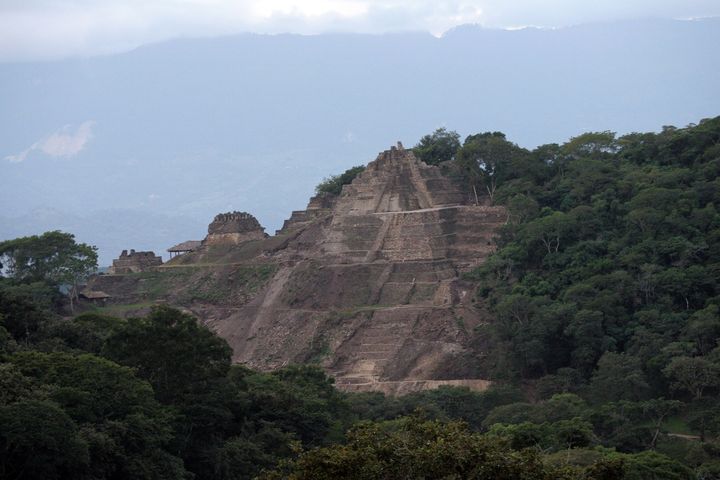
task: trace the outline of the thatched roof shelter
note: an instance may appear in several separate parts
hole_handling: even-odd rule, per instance
[[[78,296],[85,299],[92,300],[104,300],[111,297],[110,295],[106,293],[101,291],[84,290],[79,292]]]

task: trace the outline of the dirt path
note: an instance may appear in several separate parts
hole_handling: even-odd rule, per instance
[[[696,435],[683,434],[675,433],[667,433],[666,435],[669,437],[681,438],[686,440],[697,441],[701,440],[701,437]]]

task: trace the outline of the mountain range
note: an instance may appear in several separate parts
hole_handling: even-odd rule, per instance
[[[98,245],[103,266],[125,248],[163,250],[177,242],[204,237],[207,224],[217,212],[235,210],[252,211],[271,235],[293,211],[301,208],[319,180],[370,159],[383,147],[400,139],[410,146],[425,134],[443,126],[465,135],[485,131],[502,131],[523,147],[550,141],[562,142],[583,132],[611,130],[620,133],[654,130],[661,124],[683,126],[720,113],[720,18],[687,21],[641,20],[551,29],[490,30],[475,26],[457,27],[439,38],[423,33],[376,35],[327,34],[314,36],[249,34],[217,38],[172,40],[113,55],[48,62],[0,64],[0,208],[0,239],[60,228],[77,234],[78,240]]]

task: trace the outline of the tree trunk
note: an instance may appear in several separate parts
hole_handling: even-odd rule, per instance
[[[74,304],[75,288],[74,284],[69,293],[70,307],[71,313],[75,314],[74,313]]]
[[[79,300],[79,298],[77,290],[77,283],[73,282],[72,286],[69,292],[70,305],[71,313],[75,314],[74,313],[75,300]]]

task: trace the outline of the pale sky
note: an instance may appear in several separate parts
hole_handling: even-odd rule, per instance
[[[214,36],[246,32],[314,34],[332,32],[379,33],[402,31],[428,31],[438,36],[456,25],[472,23],[495,28],[515,28],[525,26],[558,27],[582,23],[653,17],[683,19],[713,16],[720,16],[720,0],[385,0],[0,0],[0,61],[51,59],[125,51],[142,44],[180,37]]]

